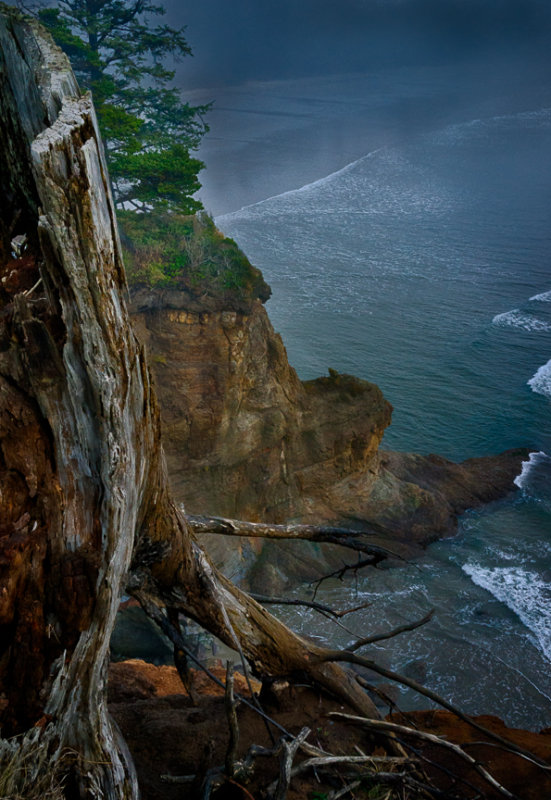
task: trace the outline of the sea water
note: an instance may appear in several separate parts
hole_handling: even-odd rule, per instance
[[[434,619],[422,629],[374,646],[368,652],[384,665],[421,681],[471,713],[497,713],[510,724],[535,728],[551,726],[551,184],[551,92],[547,83],[515,79],[496,84],[487,76],[484,93],[462,74],[431,68],[250,85],[226,91],[225,107],[213,116],[214,137],[203,154],[214,174],[205,184],[205,203],[218,211],[218,227],[235,238],[273,287],[268,313],[287,346],[290,361],[303,379],[326,373],[328,366],[378,383],[396,410],[382,446],[407,451],[436,452],[455,460],[498,452],[508,447],[527,446],[533,452],[518,474],[516,494],[461,518],[457,537],[432,545],[419,563],[401,569],[365,572],[354,580],[323,584],[317,598],[340,606],[370,601],[370,608],[345,618],[347,631],[310,612],[280,611],[294,627],[340,647],[370,633],[384,631],[436,609]],[[427,707],[427,701],[404,689],[398,701],[405,707]]]

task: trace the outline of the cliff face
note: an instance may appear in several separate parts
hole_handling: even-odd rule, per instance
[[[134,291],[132,304],[134,326],[150,354],[162,410],[164,441],[173,490],[188,512],[278,523],[287,521],[334,522],[361,529],[364,521],[379,527],[382,534],[369,540],[409,556],[423,545],[455,531],[457,514],[501,496],[514,488],[513,482],[528,451],[518,450],[490,458],[474,459],[458,465],[440,457],[379,452],[379,446],[392,409],[376,385],[331,371],[330,376],[302,383],[290,365],[280,336],[274,332],[261,301],[251,301],[245,310],[198,310],[198,301],[181,292]],[[297,542],[289,543],[207,536],[203,541],[212,556],[233,577],[238,576],[254,588],[280,590],[287,580],[309,580],[351,561],[350,555],[339,548]]]
[[[335,375],[302,383],[288,362],[281,337],[274,332],[263,305],[256,300],[248,314],[234,311],[199,312],[164,307],[142,310],[134,302],[134,323],[152,358],[163,411],[164,437],[171,478],[176,495],[186,502],[187,511],[277,522],[293,519],[325,520],[339,517],[348,503],[347,496],[355,480],[361,482],[364,494],[377,472],[377,452],[385,428],[390,422],[392,408],[375,385],[349,376]]]

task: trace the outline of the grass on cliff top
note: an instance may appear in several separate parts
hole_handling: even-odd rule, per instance
[[[130,287],[144,286],[155,289],[175,289],[187,292],[196,297],[208,296],[228,301],[237,300],[251,301],[257,297],[264,301],[270,297],[270,289],[259,270],[252,265],[233,240],[224,236],[216,227],[211,217],[204,213],[189,216],[158,212],[141,214],[130,211],[118,211],[118,219],[127,276]]]

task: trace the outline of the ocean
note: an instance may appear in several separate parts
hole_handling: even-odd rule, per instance
[[[347,631],[310,612],[282,609],[279,613],[292,627],[338,646],[416,619],[435,607],[435,619],[419,630],[371,647],[369,654],[386,666],[415,678],[471,713],[498,713],[508,724],[537,729],[551,725],[551,179],[551,82],[545,72],[483,62],[276,81],[198,92],[194,100],[215,97],[210,133],[199,155],[207,162],[202,198],[224,233],[234,238],[272,286],[273,296],[266,307],[275,328],[282,334],[291,363],[305,380],[326,373],[328,366],[376,382],[396,409],[382,445],[389,449],[436,453],[457,460],[526,445],[532,452],[517,479],[517,493],[461,518],[457,537],[433,544],[417,564],[398,569],[372,571],[321,587],[317,599],[339,606],[369,601],[370,607],[345,618]],[[426,708],[428,702],[403,688],[397,701],[403,708]]]

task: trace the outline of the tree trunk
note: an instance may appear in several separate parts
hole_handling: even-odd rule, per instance
[[[318,661],[319,649],[307,644],[216,572],[194,540],[182,514],[170,498],[160,438],[159,413],[143,351],[133,333],[126,308],[124,275],[107,172],[90,95],[81,96],[66,59],[36,23],[3,5],[0,9],[0,624],[0,710],[3,735],[27,732],[16,744],[0,740],[0,761],[9,753],[33,763],[28,775],[38,792],[40,774],[60,766],[70,775],[64,789],[66,797],[136,798],[138,791],[131,760],[106,710],[105,687],[110,638],[120,597],[126,586],[138,596],[187,614],[231,645],[238,643],[258,674],[272,676],[302,671],[350,701],[357,710],[374,714],[372,703],[340,667]],[[32,798],[29,786],[17,791]]]

